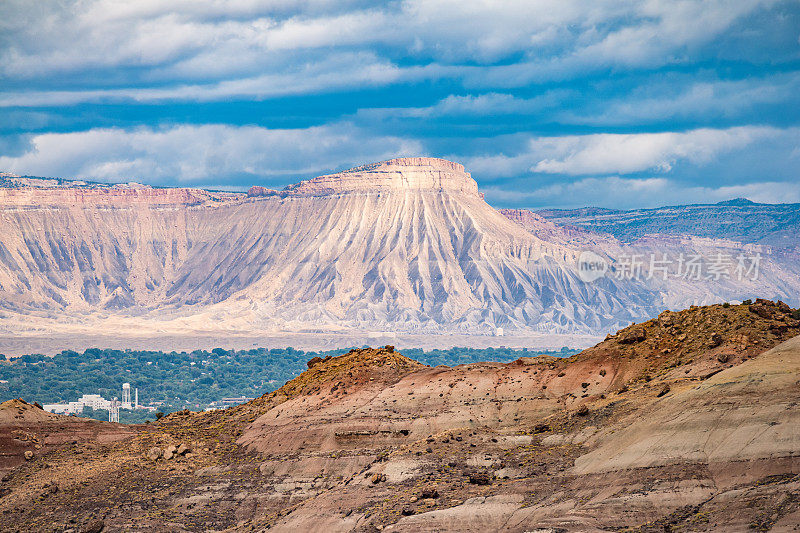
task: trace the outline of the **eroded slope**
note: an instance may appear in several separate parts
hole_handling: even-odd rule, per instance
[[[0,528],[30,531],[71,529],[102,519],[106,530],[205,531],[209,530],[338,531],[468,531],[476,529],[520,531],[551,528],[574,531],[637,529],[649,531],[686,531],[790,528],[798,525],[800,436],[797,432],[798,323],[788,305],[761,300],[751,305],[697,307],[626,328],[597,346],[568,359],[532,358],[509,364],[481,363],[456,367],[424,367],[389,348],[356,350],[340,357],[310,361],[308,371],[275,392],[239,407],[208,413],[177,412],[117,443],[64,444],[16,467],[3,482]]]

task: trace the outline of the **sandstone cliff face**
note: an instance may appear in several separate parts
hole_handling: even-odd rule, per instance
[[[301,195],[321,195],[361,191],[370,193],[386,191],[411,190],[445,191],[469,194],[478,196],[477,184],[460,164],[441,159],[414,157],[388,160],[384,162],[367,165],[336,174],[321,176],[297,184],[286,189],[287,193]]]
[[[37,209],[55,206],[84,206],[88,208],[94,208],[102,206],[112,207],[151,206],[177,206],[198,205],[207,202],[233,198],[238,195],[225,193],[212,193],[201,189],[179,188],[167,188],[159,189],[136,184],[99,187],[0,187],[0,205],[5,212],[14,207],[29,209]]]

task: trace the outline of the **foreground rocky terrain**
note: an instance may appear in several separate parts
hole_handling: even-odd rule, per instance
[[[793,310],[783,303],[760,300],[752,304],[694,307],[627,327],[596,346],[566,360],[546,357],[522,359],[510,364],[480,363],[456,367],[426,367],[389,348],[355,350],[336,358],[309,360],[308,370],[278,390],[241,406],[208,413],[178,412],[152,424],[131,427],[52,416],[18,400],[0,407],[0,452],[4,457],[0,503],[0,528],[4,531],[415,531],[791,531],[800,526],[800,325]]]
[[[342,341],[341,346],[363,345],[366,333],[395,332],[408,335],[466,334],[470,336],[504,334],[604,335],[629,323],[649,319],[662,309],[722,301],[739,301],[759,295],[800,305],[800,259],[795,252],[774,250],[754,237],[746,242],[725,238],[676,234],[644,239],[635,249],[646,259],[641,275],[609,275],[587,284],[577,270],[583,251],[594,250],[611,264],[632,252],[616,239],[589,230],[563,227],[530,213],[499,212],[485,202],[470,174],[458,163],[432,158],[401,158],[305,180],[279,191],[254,186],[247,195],[187,189],[158,189],[135,184],[107,185],[0,176],[0,332],[5,339],[63,336],[80,344],[79,335],[107,331],[188,337],[298,333],[330,338],[330,334],[354,334],[361,342]],[[646,258],[653,254],[698,255],[707,264],[717,257],[760,256],[758,276],[735,276],[731,270],[723,276],[650,276]]]

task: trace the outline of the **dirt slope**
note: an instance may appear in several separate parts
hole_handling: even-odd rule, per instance
[[[3,479],[0,503],[0,530],[30,531],[79,529],[102,519],[106,531],[419,531],[530,530],[579,531],[637,530],[648,531],[787,530],[800,525],[800,435],[797,416],[800,328],[786,305],[761,300],[753,305],[697,307],[626,328],[597,346],[568,359],[530,358],[507,364],[481,363],[456,367],[425,367],[388,348],[357,350],[336,358],[309,361],[309,370],[280,389],[242,406],[212,413],[176,413],[155,424],[134,428],[124,440],[61,445],[20,463]]]

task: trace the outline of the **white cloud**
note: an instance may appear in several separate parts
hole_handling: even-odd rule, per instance
[[[751,127],[738,127],[724,130],[700,129],[682,133],[601,134],[531,140],[531,152],[543,154],[551,153],[530,168],[534,172],[572,174],[590,174],[629,173],[653,170],[669,171],[676,162],[683,160],[696,164],[709,163],[720,153],[744,147],[756,140],[775,132],[773,128]]]
[[[493,177],[505,177],[528,173],[579,175],[627,174],[648,171],[668,172],[679,162],[701,165],[714,161],[718,156],[747,146],[757,141],[786,134],[787,130],[765,127],[746,126],[724,129],[699,129],[686,132],[642,133],[630,134],[599,134],[545,137],[530,137],[524,150],[512,155],[498,154],[468,157],[468,165],[476,174],[480,172]]]
[[[323,93],[348,87],[382,86],[402,79],[409,80],[425,76],[424,68],[413,68],[400,69],[393,65],[381,61],[370,53],[333,55],[323,62],[303,65],[279,73],[200,84],[184,84],[175,86],[152,88],[134,88],[64,91],[29,91],[0,93],[0,107],[23,107],[71,105],[87,101],[119,101],[152,102],[190,100],[195,101],[210,101],[241,97],[257,99],[280,96],[313,93]]]
[[[533,113],[556,107],[569,97],[573,93],[567,90],[555,89],[531,98],[520,98],[510,94],[492,92],[478,95],[450,95],[431,106],[423,107],[377,108],[359,109],[358,117],[369,120],[392,118],[420,118],[478,116],[488,116],[508,114]]]
[[[307,178],[326,170],[406,155],[418,155],[422,149],[416,141],[390,136],[372,136],[347,123],[300,129],[269,129],[257,127],[235,127],[224,125],[178,126],[159,129],[141,128],[132,130],[114,129],[97,129],[68,133],[50,133],[32,136],[28,150],[16,157],[0,156],[0,169],[20,174],[90,178],[112,181],[135,179],[153,184],[173,184],[177,182],[209,182],[243,174],[263,177],[295,175],[299,178]]]
[[[68,133],[48,133],[29,136],[29,146],[15,149],[16,156],[0,156],[0,170],[23,174],[85,178],[112,181],[134,180],[159,185],[192,184],[222,188],[263,181],[285,184],[333,170],[400,156],[434,155],[418,140],[389,135],[378,135],[347,122],[300,129],[268,129],[254,126],[204,125],[182,125],[161,128],[97,129]],[[763,128],[734,128],[725,130],[696,130],[683,133],[554,137],[532,137],[522,144],[525,148],[520,153],[508,155],[499,153],[478,157],[447,156],[464,164],[482,184],[497,176],[515,176],[513,191],[502,184],[485,187],[488,202],[500,205],[573,207],[583,205],[618,207],[637,207],[694,202],[715,202],[741,196],[763,202],[800,202],[800,182],[760,180],[756,178],[720,183],[688,183],[681,177],[666,173],[635,179],[619,175],[619,171],[638,171],[663,167],[683,158],[694,166],[757,139],[769,145],[798,146],[791,140],[800,137],[800,131]],[[550,169],[531,178],[530,169],[541,164]],[[516,138],[496,139],[496,143],[520,144]]]
[[[567,78],[585,73],[587,69],[654,67],[684,61],[685,55],[708,43],[746,17],[774,2],[754,0],[683,0],[679,2],[598,0],[589,4],[576,0],[512,0],[501,3],[446,0],[412,0],[375,7],[363,2],[262,2],[241,0],[236,2],[117,2],[113,0],[91,0],[75,3],[37,3],[9,0],[0,6],[0,77],[32,82],[42,87],[43,97],[28,88],[25,92],[29,101],[57,101],[57,96],[72,101],[95,101],[110,98],[150,99],[167,98],[204,99],[237,96],[236,86],[256,80],[286,80],[284,88],[255,94],[262,97],[291,93],[292,82],[323,91],[325,86],[302,81],[307,67],[309,79],[344,55],[371,59],[362,69],[358,63],[340,62],[335,73],[343,80],[330,86],[334,88],[358,86],[364,79],[349,72],[379,67],[394,76],[377,76],[377,84],[402,80],[406,71],[429,78],[444,76],[463,80],[467,86],[514,87],[545,80]],[[78,88],[67,95],[46,90],[57,80],[75,80]],[[22,94],[6,94],[5,101],[26,102]],[[125,88],[121,90],[115,79],[124,70]],[[512,58],[512,65],[481,66]]]
[[[629,208],[643,208],[692,203],[714,203],[741,197],[763,203],[800,203],[800,183],[774,182],[754,182],[732,186],[711,187],[697,186],[663,178],[628,179],[617,176],[600,178],[584,178],[575,182],[551,184],[528,191],[508,190],[498,186],[485,190],[487,202],[502,205],[561,208],[590,207]]]
[[[750,113],[759,106],[772,104],[795,105],[800,94],[800,74],[792,72],[772,75],[767,77],[729,81],[725,80],[695,81],[696,73],[689,76],[675,76],[639,87],[630,94],[590,104],[580,113],[570,111],[555,114],[560,122],[571,124],[616,125],[671,119],[690,119],[695,120],[712,117],[738,117]]]

